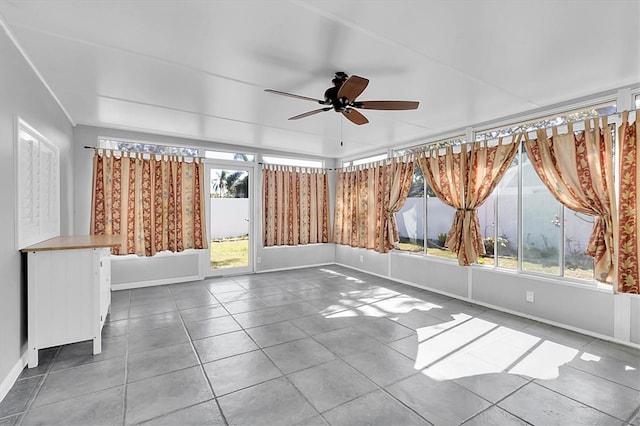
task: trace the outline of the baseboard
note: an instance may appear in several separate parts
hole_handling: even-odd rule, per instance
[[[0,402],[2,402],[13,386],[24,369],[28,363],[28,355],[26,351],[17,361],[16,363],[9,372],[9,373],[0,383]]]
[[[317,267],[331,265],[337,264],[334,262],[326,262],[328,263],[312,264],[308,265],[296,266],[280,268],[267,269],[256,271],[256,274],[268,273],[273,272],[285,271],[301,269]]]
[[[204,277],[197,275],[190,276],[184,276],[164,279],[144,281],[133,282],[129,283],[113,284],[111,286],[112,291],[124,290],[165,285],[169,284],[182,283],[194,281],[200,281],[204,279]]]

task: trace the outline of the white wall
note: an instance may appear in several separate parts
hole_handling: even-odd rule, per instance
[[[370,251],[339,245],[336,249],[336,263],[390,278],[403,282],[526,316],[620,342],[640,345],[640,295],[614,295],[610,288],[587,287],[581,284],[568,283],[552,277],[536,277],[511,271],[504,271],[482,266],[459,267],[456,262],[433,257],[394,252],[383,255]],[[616,298],[629,298],[631,307],[616,312]],[[526,291],[534,291],[535,303],[525,302]],[[625,330],[629,330],[628,336],[619,336],[620,332]]]
[[[22,369],[22,357],[26,350],[26,278],[21,266],[21,256],[15,245],[15,230],[17,226],[15,200],[15,177],[14,126],[16,116],[19,116],[59,148],[61,169],[60,184],[61,204],[60,208],[61,226],[61,234],[73,233],[73,195],[71,190],[74,181],[71,150],[72,144],[72,127],[63,112],[8,37],[4,30],[0,27],[0,182],[2,201],[0,205],[0,283],[0,401]]]

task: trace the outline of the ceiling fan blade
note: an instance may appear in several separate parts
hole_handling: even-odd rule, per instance
[[[322,100],[290,93],[280,91],[272,89],[265,89],[264,91],[266,92],[289,97],[305,100],[311,101],[319,103],[324,104],[324,101]]]
[[[348,110],[342,112],[343,115],[352,122],[357,125],[361,125],[366,124],[369,122],[367,118],[362,114],[356,110],[352,109],[348,109]]]
[[[339,90],[337,95],[338,99],[345,98],[352,102],[364,91],[368,84],[370,80],[354,75],[352,75],[343,83]]]
[[[322,108],[304,113],[291,117],[287,120],[296,120],[327,111],[332,109],[332,107],[324,107],[326,108]]]
[[[353,107],[365,109],[382,110],[410,110],[418,108],[419,102],[417,101],[361,101],[353,103]]]

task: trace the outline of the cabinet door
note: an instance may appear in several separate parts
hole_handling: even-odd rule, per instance
[[[110,306],[111,298],[111,264],[110,249],[100,249],[99,277],[100,283],[100,316],[101,325],[104,323]]]

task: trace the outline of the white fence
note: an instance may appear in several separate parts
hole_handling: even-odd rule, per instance
[[[408,198],[401,211],[396,214],[398,230],[400,237],[415,240],[424,240],[424,214],[428,212],[427,239],[437,240],[439,234],[448,233],[451,226],[455,210],[444,203],[436,197],[427,197],[427,210],[424,205],[424,197]],[[525,226],[523,233],[523,244],[543,247],[547,244],[558,249],[559,242],[559,204],[549,195],[547,202],[526,201],[523,207],[524,211],[522,219]],[[593,227],[593,217],[567,210],[564,218],[566,238],[565,244],[570,244],[572,250],[582,251],[586,246]],[[498,234],[505,237],[512,242],[515,248],[518,240],[517,217],[517,200],[515,196],[504,198],[499,209],[500,216]],[[480,228],[484,238],[493,236],[494,216],[494,195],[492,194],[478,209]],[[558,236],[545,241],[542,235],[549,236]]]
[[[249,207],[249,199],[245,198],[211,198],[211,220],[209,228],[210,239],[233,238],[248,235],[249,231],[249,220],[250,216]]]

